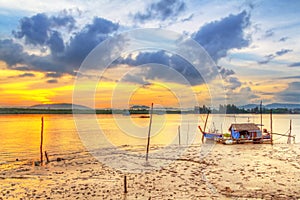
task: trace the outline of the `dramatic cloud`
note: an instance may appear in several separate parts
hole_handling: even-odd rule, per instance
[[[177,55],[171,55],[166,52],[161,50],[162,51],[150,52],[141,52],[133,58],[133,54],[124,59],[121,58],[114,62],[114,64],[126,64],[132,66],[142,66],[148,69],[143,71],[144,72],[137,75],[144,78],[135,78],[129,77],[125,80],[129,80],[133,81],[137,80],[136,84],[137,83],[145,82],[145,80],[153,80],[157,79],[174,82],[178,82],[180,81],[170,74],[165,74],[160,72],[157,68],[147,67],[150,66],[145,64],[153,63],[157,64],[164,65],[169,68],[175,70],[184,76],[187,81],[192,85],[198,85],[204,83],[204,81],[202,77],[196,69],[187,61]]]
[[[227,82],[226,88],[230,90],[234,90],[240,87],[241,87],[242,83],[240,82],[238,78],[234,77],[227,77],[229,78],[225,79],[226,84]]]
[[[221,75],[223,79],[224,79],[229,76],[236,74],[235,73],[233,70],[224,68],[220,66],[217,66],[219,70],[219,72]]]
[[[47,40],[47,44],[48,44],[53,55],[58,56],[59,56],[60,53],[64,53],[63,52],[65,48],[64,42],[62,38],[60,33],[56,31],[53,31],[51,34],[51,35],[48,41]]]
[[[282,49],[279,51],[275,52],[275,54],[271,54],[264,56],[264,60],[260,61],[258,61],[258,64],[266,64],[270,62],[272,60],[279,56],[281,56],[290,52],[292,52],[292,50],[290,49]]]
[[[93,48],[94,48],[101,42],[108,38],[109,34],[115,32],[119,27],[119,25],[112,22],[108,20],[101,18],[95,17],[92,24],[89,24],[84,27],[80,32],[76,33],[74,37],[71,38],[70,42],[66,47],[65,53],[64,55],[60,57],[60,60],[78,67],[83,60]]]
[[[232,49],[240,49],[246,47],[250,44],[250,39],[246,37],[244,33],[244,29],[250,25],[249,16],[246,11],[244,11],[236,15],[231,15],[218,21],[215,21],[207,24],[200,28],[197,32],[193,34],[193,38],[203,46],[213,59],[216,62],[221,58],[226,56],[228,51]]]
[[[50,38],[52,34],[53,28],[64,27],[68,27],[69,31],[73,28],[75,24],[75,19],[71,16],[57,16],[49,17],[45,14],[41,13],[28,18],[30,17],[25,17],[20,20],[20,30],[18,31],[13,31],[14,36],[19,39],[24,37],[26,42],[30,44],[37,45],[45,45],[48,41]]]
[[[234,91],[227,93],[227,97],[228,101],[234,103],[232,104],[240,105],[244,105],[246,100],[248,103],[256,102],[258,101],[260,97],[258,95],[254,94],[250,87],[241,87],[238,91],[234,92]]]
[[[147,8],[145,12],[139,12],[133,16],[135,20],[143,23],[143,22],[151,20],[160,20],[164,21],[169,18],[176,18],[179,14],[185,10],[186,6],[184,2],[180,0],[160,0],[160,1],[150,4]]]
[[[300,82],[292,82],[288,84],[288,88],[285,90],[281,92],[277,93],[277,95],[276,96],[279,101],[284,102],[290,102],[299,103],[300,101],[300,89],[299,91],[300,86]]]
[[[56,78],[56,76],[60,76],[64,73],[68,73],[73,75],[89,52],[101,42],[118,29],[119,25],[105,19],[96,17],[94,18],[92,23],[87,25],[81,30],[73,34],[66,42],[63,40],[62,33],[66,29],[71,30],[75,25],[75,20],[70,16],[53,16],[49,17],[44,14],[38,14],[30,18],[26,17],[20,21],[20,30],[14,32],[15,37],[18,39],[25,38],[26,44],[39,45],[44,48],[47,47],[51,50],[50,54],[43,56],[27,53],[24,47],[12,40],[0,40],[0,60],[2,60],[6,63],[8,67],[17,70],[27,70],[53,72],[45,76]]]
[[[0,40],[0,60],[2,60],[6,62],[8,66],[12,66],[17,64],[20,63],[24,63],[27,55],[23,51],[24,49],[22,48],[24,47],[19,44],[14,43],[13,40],[9,39],[4,39],[6,40]]]

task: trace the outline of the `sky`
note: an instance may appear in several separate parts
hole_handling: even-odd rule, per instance
[[[97,82],[94,96],[95,108],[122,107],[137,104],[150,105],[151,101],[166,107],[178,107],[183,102],[188,102],[191,107],[195,101],[189,101],[192,95],[200,105],[209,105],[213,98],[218,103],[227,103],[239,105],[258,103],[262,100],[264,104],[275,103],[300,103],[300,14],[298,10],[300,4],[298,0],[283,1],[277,0],[255,1],[230,1],[208,0],[191,1],[174,0],[138,1],[122,0],[56,0],[46,1],[28,0],[8,1],[0,0],[0,107],[29,106],[37,104],[58,103],[72,103],[73,93],[78,77],[85,77],[81,83],[83,88],[93,82]],[[111,63],[110,67],[104,69],[91,71],[95,76],[80,73],[80,67],[92,50],[105,41],[141,28],[156,28],[173,32],[183,37],[193,40],[204,48],[218,73],[211,76],[206,69],[199,74],[193,64],[165,47],[168,41],[172,41],[171,34],[158,38],[155,42],[161,44],[161,49],[141,49],[125,53]],[[222,79],[222,92],[217,93],[211,85],[218,77]],[[179,77],[183,77],[185,81],[181,81]],[[144,46],[149,45],[146,40]]]

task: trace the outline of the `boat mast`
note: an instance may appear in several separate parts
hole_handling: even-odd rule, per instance
[[[261,123],[260,124],[261,128],[261,132],[263,132],[262,127],[263,126],[262,121],[262,102],[261,100],[260,107],[260,111],[261,117],[260,115],[261,121],[260,119]]]
[[[203,131],[205,132],[207,124],[208,119],[210,112],[209,110],[208,110],[205,122],[204,126],[204,130]]]

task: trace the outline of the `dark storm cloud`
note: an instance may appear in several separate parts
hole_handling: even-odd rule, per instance
[[[292,52],[292,50],[290,49],[281,49],[281,50],[276,52],[273,54],[271,54],[264,56],[264,60],[260,61],[258,61],[258,64],[266,64],[270,62],[272,60],[279,56],[281,56],[290,52]]]
[[[290,63],[289,67],[300,67],[300,62],[296,62],[291,64]]]
[[[0,60],[2,60],[6,62],[8,66],[17,65],[15,64],[24,62],[24,56],[27,54],[23,53],[23,46],[22,46],[19,44],[12,42],[14,41],[10,39],[6,39],[4,40],[0,40]]]
[[[234,77],[227,77],[229,78],[225,79],[225,82],[229,83],[228,84],[226,88],[232,90],[234,90],[240,87],[241,87],[242,83],[240,82],[238,78]]]
[[[62,38],[60,33],[57,31],[53,31],[51,34],[51,35],[48,41],[47,42],[53,55],[58,55],[64,51],[65,47],[64,42]]]
[[[149,63],[158,63],[163,65],[167,65],[170,63],[169,58],[170,60],[170,56],[165,53],[165,51],[157,51],[155,52],[140,52],[134,59],[132,55],[130,55],[124,59],[120,58],[120,59],[116,61],[116,63],[121,64],[126,64],[130,65],[135,66],[141,65]]]
[[[230,15],[220,20],[209,23],[200,28],[197,32],[193,34],[193,38],[205,48],[205,49],[213,59],[216,62],[221,58],[226,56],[228,51],[232,49],[240,49],[249,46],[250,42],[250,39],[246,37],[244,33],[244,29],[248,27],[250,24],[249,16],[246,11],[244,11],[236,15]]]
[[[82,30],[74,33],[67,43],[63,40],[60,26],[63,30],[65,27],[73,28],[75,22],[72,17],[68,16],[49,17],[44,14],[38,14],[30,18],[26,17],[20,21],[20,30],[14,32],[15,38],[25,38],[27,44],[29,43],[33,45],[41,45],[45,46],[51,50],[50,54],[45,56],[41,56],[33,54],[29,54],[24,50],[23,46],[9,39],[4,40],[0,40],[0,60],[3,60],[9,68],[25,71],[27,70],[53,72],[62,75],[63,73],[67,73],[73,75],[80,65],[83,60],[93,48],[97,46],[100,42],[104,40],[112,33],[118,29],[119,25],[105,19],[96,17],[93,20],[91,24],[87,24]]]
[[[279,101],[286,102],[290,102],[299,103],[300,101],[300,89],[299,91],[300,86],[300,82],[292,82],[288,84],[288,88],[281,92],[277,93],[277,95],[276,96]]]
[[[74,37],[71,38],[70,42],[66,47],[66,49],[63,56],[61,56],[60,60],[78,67],[91,50],[96,47],[99,43],[107,39],[109,34],[115,32],[119,27],[119,25],[112,22],[108,20],[101,18],[95,17],[92,24],[89,24],[84,27],[80,32],[76,33]]]
[[[25,38],[25,41],[30,44],[37,45],[43,45],[47,43],[50,37],[54,27],[67,27],[70,29],[74,28],[75,21],[73,17],[71,16],[57,16],[49,17],[45,14],[44,13],[40,13],[30,17],[25,17],[20,20],[20,26],[18,31],[13,31],[13,35],[17,38]]]
[[[233,70],[224,68],[220,66],[217,66],[218,70],[222,77],[222,78],[226,78],[227,77],[235,74],[235,72]]]
[[[156,19],[156,20],[160,20],[164,21],[169,18],[173,18],[177,16],[182,12],[185,10],[186,6],[184,2],[180,0],[163,0],[150,4],[144,12],[139,12],[134,15],[134,18],[136,21],[143,22]]]
[[[197,32],[193,34],[193,38],[204,47],[215,61],[217,61],[221,58],[226,56],[228,51],[236,48],[238,49],[249,46],[250,40],[244,36],[244,29],[248,27],[250,23],[248,14],[244,11],[236,15],[231,15],[218,21],[215,21],[207,24],[200,28]],[[164,51],[159,51],[155,52],[147,52],[139,53],[134,59],[130,56],[122,60],[118,60],[119,64],[126,64],[134,66],[150,63],[157,63],[166,65],[182,74],[190,83],[192,85],[196,85],[204,83],[202,76],[199,73],[190,63],[178,56],[168,54]],[[235,77],[228,77],[236,73],[232,70],[229,70],[218,66],[218,68],[222,78],[226,79],[229,84],[230,89],[235,89],[241,86],[241,82]],[[176,82],[173,77],[158,72],[150,68],[145,77],[147,79],[153,79],[157,78]]]
[[[145,80],[153,80],[158,79],[173,82],[178,82],[180,81],[170,74],[164,74],[159,70],[157,68],[149,67],[150,66],[145,64],[153,63],[157,64],[164,65],[170,69],[174,69],[175,70],[184,76],[187,81],[192,85],[197,85],[203,83],[204,81],[202,77],[196,69],[187,61],[181,57],[177,55],[171,55],[166,52],[162,50],[161,51],[151,52],[140,52],[135,58],[131,55],[124,59],[121,58],[115,61],[113,64],[127,64],[131,66],[141,66],[145,68],[144,73],[138,74],[144,78],[139,78],[137,83],[145,82]],[[135,81],[132,77],[130,80]]]

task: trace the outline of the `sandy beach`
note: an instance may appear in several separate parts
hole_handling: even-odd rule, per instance
[[[170,165],[165,166],[158,170],[141,173],[126,173],[111,168],[102,164],[87,152],[78,152],[66,155],[53,155],[49,154],[51,162],[43,166],[33,166],[31,161],[19,161],[0,169],[0,199],[129,199],[244,199],[300,199],[300,144],[277,144],[273,146],[265,144],[224,145],[216,144],[206,156],[201,155],[201,144],[191,146],[179,159],[172,161]],[[124,178],[126,174],[128,194],[124,194]],[[182,146],[174,147],[174,151]],[[61,161],[56,160],[61,157]]]

